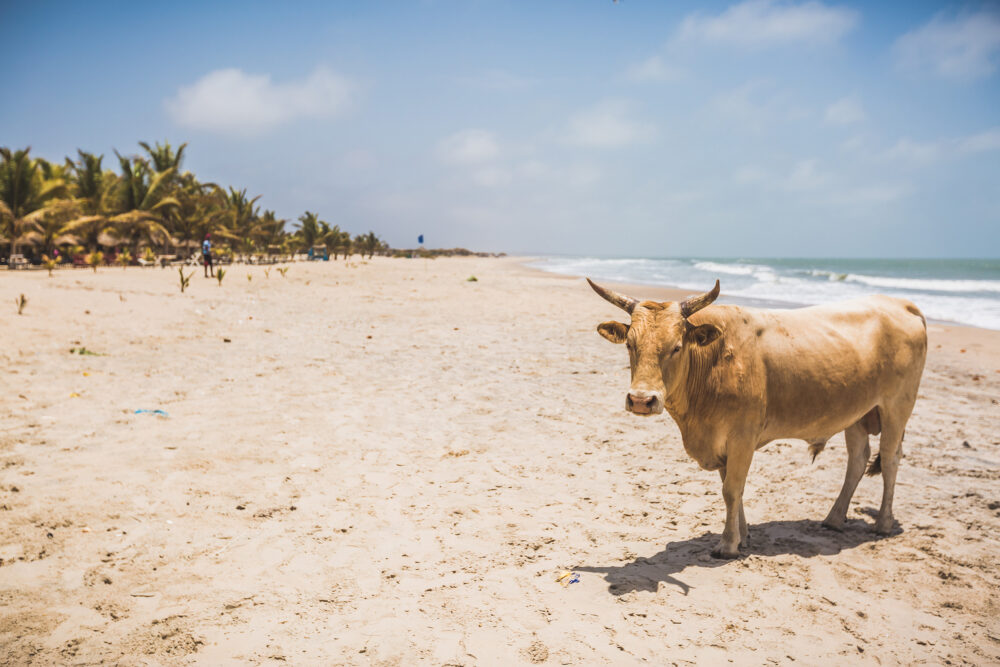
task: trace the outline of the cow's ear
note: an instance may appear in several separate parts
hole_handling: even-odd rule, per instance
[[[704,346],[709,344],[716,340],[723,333],[718,327],[712,324],[705,324],[696,326],[688,324],[686,335],[688,340],[700,346]]]
[[[624,343],[628,330],[628,326],[622,323],[615,321],[601,323],[597,328],[599,334],[610,342],[618,344]]]

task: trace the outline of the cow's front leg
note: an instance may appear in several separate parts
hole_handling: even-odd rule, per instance
[[[742,497],[739,506],[740,541],[738,546],[747,547],[749,542],[749,531],[747,522],[745,516]],[[719,470],[721,479],[724,484],[726,475],[726,468],[724,467]]]
[[[717,558],[738,558],[740,543],[749,535],[742,509],[742,498],[746,479],[753,453],[753,448],[749,447],[744,450],[729,451],[724,471],[719,475],[723,477],[722,492],[726,507],[726,520],[722,537],[711,555]]]

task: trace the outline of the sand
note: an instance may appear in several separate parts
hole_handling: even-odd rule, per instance
[[[819,526],[840,489],[846,458],[842,435],[812,464],[804,442],[772,443],[756,455],[745,494],[751,544],[739,561],[710,559],[724,516],[719,479],[687,458],[670,417],[638,419],[622,409],[628,381],[626,353],[597,336],[596,323],[623,315],[591,292],[582,280],[534,272],[513,259],[376,260],[292,265],[285,278],[259,267],[232,267],[221,287],[196,273],[186,294],[178,292],[176,271],[156,269],[0,273],[0,664],[435,664],[831,664],[994,663],[1000,660],[1000,467],[1000,332],[933,325],[927,371],[908,432],[895,496],[899,533],[880,539],[871,529],[882,491],[880,479],[863,479],[841,535]],[[561,586],[555,579],[565,569],[578,573],[580,582]],[[29,300],[22,316],[11,302],[20,292]],[[641,298],[665,293],[651,288],[631,288]]]

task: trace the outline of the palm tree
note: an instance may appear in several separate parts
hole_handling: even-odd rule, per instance
[[[356,238],[356,244],[360,251],[361,251],[362,257],[367,253],[370,260],[373,256],[377,249],[378,250],[381,243],[377,236],[371,230],[368,234],[360,235]]]
[[[213,183],[199,183],[191,172],[186,172],[179,178],[179,183],[174,192],[174,197],[179,201],[179,206],[172,208],[166,215],[167,227],[175,238],[186,245],[195,240],[204,238],[206,232],[225,237],[225,224],[230,216],[227,197],[223,190]]]
[[[262,195],[249,199],[245,189],[238,191],[230,186],[230,193],[228,197],[228,202],[230,218],[228,226],[228,234],[223,235],[237,241],[243,251],[253,250],[253,237],[258,218],[258,209],[253,206]]]
[[[78,149],[80,159],[76,163],[67,160],[70,171],[69,180],[72,195],[82,215],[68,222],[64,231],[79,237],[90,252],[96,251],[101,236],[115,230],[110,221],[115,212],[118,179],[113,172],[102,170],[103,155],[97,156]]]
[[[323,227],[321,236],[323,243],[327,246],[328,252],[333,251],[335,261],[338,258],[341,239],[343,233],[338,224],[331,227],[326,222],[320,222]]]
[[[307,210],[299,219],[301,224],[298,233],[303,248],[307,250],[312,248],[320,234],[320,228],[318,215]]]
[[[164,172],[171,169],[179,172],[180,165],[183,159],[183,153],[188,143],[181,144],[175,152],[169,144],[166,140],[162,146],[156,141],[155,148],[151,148],[147,142],[139,142],[139,145],[145,150],[149,157],[156,172]]]
[[[284,219],[278,219],[273,211],[266,209],[262,216],[260,216],[259,223],[257,228],[260,241],[265,247],[280,245],[285,234],[284,227],[287,221]]]
[[[122,173],[118,185],[117,209],[121,212],[109,219],[116,229],[115,236],[129,243],[133,256],[137,255],[140,242],[144,239],[153,244],[163,243],[169,239],[169,233],[164,225],[166,214],[181,203],[168,192],[168,184],[177,171],[173,167],[161,172],[153,172],[146,160],[137,157],[127,158],[117,153]]]
[[[49,163],[29,158],[30,147],[12,152],[9,148],[3,147],[0,151],[0,232],[10,238],[11,255],[16,254],[20,235],[33,224],[56,210],[58,199],[66,193],[66,184],[51,168]]]
[[[350,232],[345,231],[340,234],[339,249],[343,254],[346,262],[353,253],[353,241]]]
[[[46,209],[46,213],[40,217],[35,216],[25,223],[26,230],[18,239],[18,243],[25,243],[37,248],[41,248],[42,253],[49,256],[54,256],[53,248],[60,245],[76,244],[78,240],[68,228],[67,220],[74,217],[75,209],[75,203],[71,200],[60,200]]]

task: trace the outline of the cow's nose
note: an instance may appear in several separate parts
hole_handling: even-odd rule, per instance
[[[655,395],[643,396],[638,396],[630,393],[627,394],[626,405],[627,410],[637,414],[650,414],[654,412],[657,406],[658,399]]]

